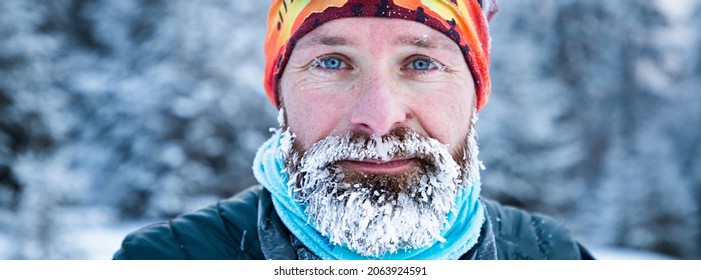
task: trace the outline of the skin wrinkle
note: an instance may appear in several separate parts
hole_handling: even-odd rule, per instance
[[[320,36],[316,37],[313,37],[308,40],[305,40],[295,46],[295,50],[301,50],[319,45],[330,46],[349,46],[353,47],[358,45],[357,42],[342,36]],[[450,50],[452,49],[452,45],[448,44],[439,44],[426,35],[420,36],[414,36],[407,35],[403,36],[399,36],[393,44],[396,46],[412,46],[420,48],[432,49],[439,48]]]

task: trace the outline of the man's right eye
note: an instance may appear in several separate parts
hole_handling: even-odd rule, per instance
[[[310,68],[320,67],[324,69],[331,70],[335,70],[347,68],[351,68],[340,58],[335,56],[325,56],[323,57],[315,58],[311,65],[310,64]]]

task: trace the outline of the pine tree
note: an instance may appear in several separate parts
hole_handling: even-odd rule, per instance
[[[558,217],[586,241],[652,249],[681,257],[692,257],[697,248],[688,245],[696,234],[697,204],[689,199],[692,188],[684,179],[684,171],[679,167],[668,122],[673,119],[675,99],[666,91],[675,91],[675,85],[670,82],[674,74],[665,64],[668,50],[654,38],[669,27],[668,19],[660,11],[656,1],[599,2],[566,1],[512,2],[501,1],[501,13],[492,22],[493,42],[492,76],[495,81],[491,104],[482,113],[481,129],[483,153],[487,166],[484,177],[486,192],[510,203]]]
[[[43,176],[37,169],[27,166],[38,166],[54,153],[58,142],[62,137],[62,131],[52,126],[58,120],[54,118],[58,113],[56,104],[64,100],[63,96],[52,91],[52,84],[49,78],[53,69],[51,55],[62,42],[51,33],[50,27],[52,18],[49,9],[40,5],[34,1],[1,1],[0,6],[0,36],[0,97],[2,117],[0,121],[0,170],[3,177],[0,186],[1,205],[0,214],[5,217],[0,224],[0,234],[9,236],[12,240],[9,250],[2,252],[3,257],[24,259],[29,258],[47,258],[52,256],[63,255],[65,251],[53,246],[54,234],[61,230],[60,226],[54,223],[56,215],[57,205],[56,195],[65,191],[59,186],[50,186],[46,184],[33,184],[31,179]]]
[[[261,87],[262,62],[262,42],[266,2],[197,1],[141,1],[73,0],[57,2],[10,0],[0,2],[0,31],[2,35],[0,54],[0,109],[6,114],[2,121],[0,165],[12,167],[2,179],[2,194],[10,193],[15,183],[22,188],[17,197],[6,201],[17,203],[15,212],[2,212],[14,217],[0,227],[0,234],[11,232],[15,248],[0,255],[12,258],[55,258],[80,257],[80,253],[68,246],[59,246],[76,242],[69,239],[68,213],[77,207],[115,207],[118,217],[125,219],[171,216],[210,204],[254,183],[250,165],[257,147],[269,136],[268,128],[274,125],[274,108],[268,104]],[[18,153],[14,146],[27,144],[31,146],[51,146],[40,154],[35,152]]]

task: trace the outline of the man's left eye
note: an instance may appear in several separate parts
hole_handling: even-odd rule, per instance
[[[417,59],[412,62],[412,65],[415,70],[428,70],[432,68],[432,61],[428,59]]]
[[[417,71],[438,70],[445,70],[446,67],[440,63],[432,59],[423,57],[421,58],[416,58],[412,60],[402,68],[405,69],[413,70]]]

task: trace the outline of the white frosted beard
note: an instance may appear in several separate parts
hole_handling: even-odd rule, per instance
[[[283,132],[281,146],[289,178],[288,185],[291,196],[302,204],[310,220],[318,231],[335,245],[341,245],[366,257],[380,257],[385,254],[425,247],[437,242],[445,241],[440,234],[446,222],[448,213],[455,209],[456,196],[464,181],[475,182],[479,179],[479,163],[476,159],[478,152],[474,131],[475,113],[472,127],[463,146],[458,150],[459,156],[451,155],[447,146],[432,138],[426,137],[408,129],[398,129],[383,137],[362,135],[358,133],[350,133],[343,136],[329,136],[317,142],[304,153],[296,146],[294,136],[288,129]],[[393,175],[366,174],[345,170],[338,162],[345,160],[388,160],[397,157],[417,158],[417,166],[405,174]]]

